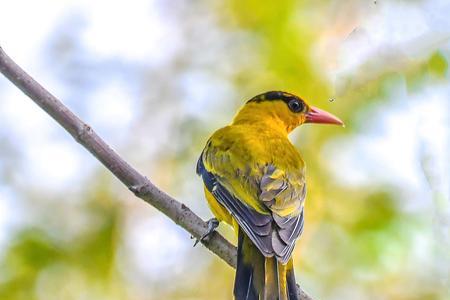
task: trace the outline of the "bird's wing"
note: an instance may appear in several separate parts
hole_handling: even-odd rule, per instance
[[[198,160],[197,173],[202,176],[205,185],[218,202],[224,206],[233,216],[244,231],[263,254],[268,257],[276,256],[284,263],[289,260],[296,241],[303,228],[303,204],[305,196],[306,186],[304,182],[303,170],[290,174],[268,163],[257,170],[246,164],[246,168],[253,169],[253,172],[246,169],[239,159],[235,159],[231,149],[217,149],[209,143]]]
[[[306,193],[306,184],[304,179],[303,170],[299,170],[292,172],[288,172],[269,164],[265,170],[260,183],[261,192],[258,198],[271,210],[273,219],[272,244],[273,250],[277,257],[281,258],[283,262],[288,260],[294,248],[295,242],[302,232],[304,224],[303,210]]]

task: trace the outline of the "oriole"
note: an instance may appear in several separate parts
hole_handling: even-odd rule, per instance
[[[201,154],[197,164],[197,172],[203,179],[206,198],[213,213],[217,219],[216,223],[210,222],[210,233],[218,226],[218,220],[233,226],[238,236],[238,249],[237,266],[234,287],[234,297],[238,300],[268,299],[273,300],[298,299],[291,255],[296,241],[302,232],[304,223],[303,211],[306,193],[305,172],[305,165],[299,153],[289,140],[288,135],[292,130],[304,123],[319,123],[343,125],[343,122],[331,114],[307,104],[300,98],[292,94],[279,91],[271,91],[256,96],[248,101],[240,110],[230,125],[220,129],[211,136]]]

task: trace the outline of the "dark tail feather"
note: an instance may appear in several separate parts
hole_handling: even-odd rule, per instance
[[[242,230],[239,230],[238,239],[238,246],[237,267],[234,288],[234,295],[236,300],[298,300],[292,257],[286,266],[278,262],[275,257],[269,258],[265,258],[257,248],[250,240]]]
[[[293,266],[293,259],[291,258],[287,264],[286,267],[286,279],[287,289],[289,300],[299,300],[298,292]]]
[[[260,293],[263,289],[264,285],[264,257],[254,245],[242,230],[239,230],[238,237],[238,246],[237,265],[234,289],[235,300],[259,300]]]

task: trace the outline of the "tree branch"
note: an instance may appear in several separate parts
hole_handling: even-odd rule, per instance
[[[115,152],[85,123],[67,108],[64,104],[51,94],[14,62],[3,50],[0,45],[0,72],[38,105],[67,131],[71,134],[76,141],[83,146],[94,156],[137,196],[163,213],[188,232],[194,237],[198,239],[206,233],[208,229],[206,223],[186,206],[159,189],[144,176],[132,167]],[[207,241],[201,243],[232,267],[236,268],[236,248],[218,233],[214,232]],[[303,300],[313,300],[302,289],[298,286],[299,297]]]

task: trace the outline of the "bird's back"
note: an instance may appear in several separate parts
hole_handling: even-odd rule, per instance
[[[256,124],[239,124],[225,127],[215,132],[207,143],[199,160],[200,169],[204,169],[203,179],[213,178],[215,186],[211,182],[210,190],[212,194],[219,193],[222,188],[225,195],[215,195],[224,207],[230,206],[229,212],[236,218],[238,223],[252,223],[248,215],[254,215],[254,224],[248,224],[248,235],[253,236],[254,243],[268,256],[275,255],[284,261],[288,259],[296,239],[300,233],[303,225],[303,218],[302,214],[306,188],[304,174],[304,165],[300,155],[285,135],[270,128]],[[239,211],[245,211],[244,216],[240,220]],[[243,207],[233,207],[243,203]],[[262,225],[267,226],[264,230]]]
[[[213,134],[208,143],[212,150],[225,155],[231,156],[234,168],[242,170],[249,168],[255,168],[270,164],[276,165],[277,167],[286,171],[304,170],[304,163],[299,153],[286,136],[274,130],[264,126],[241,124],[239,125],[231,125],[220,129]]]

